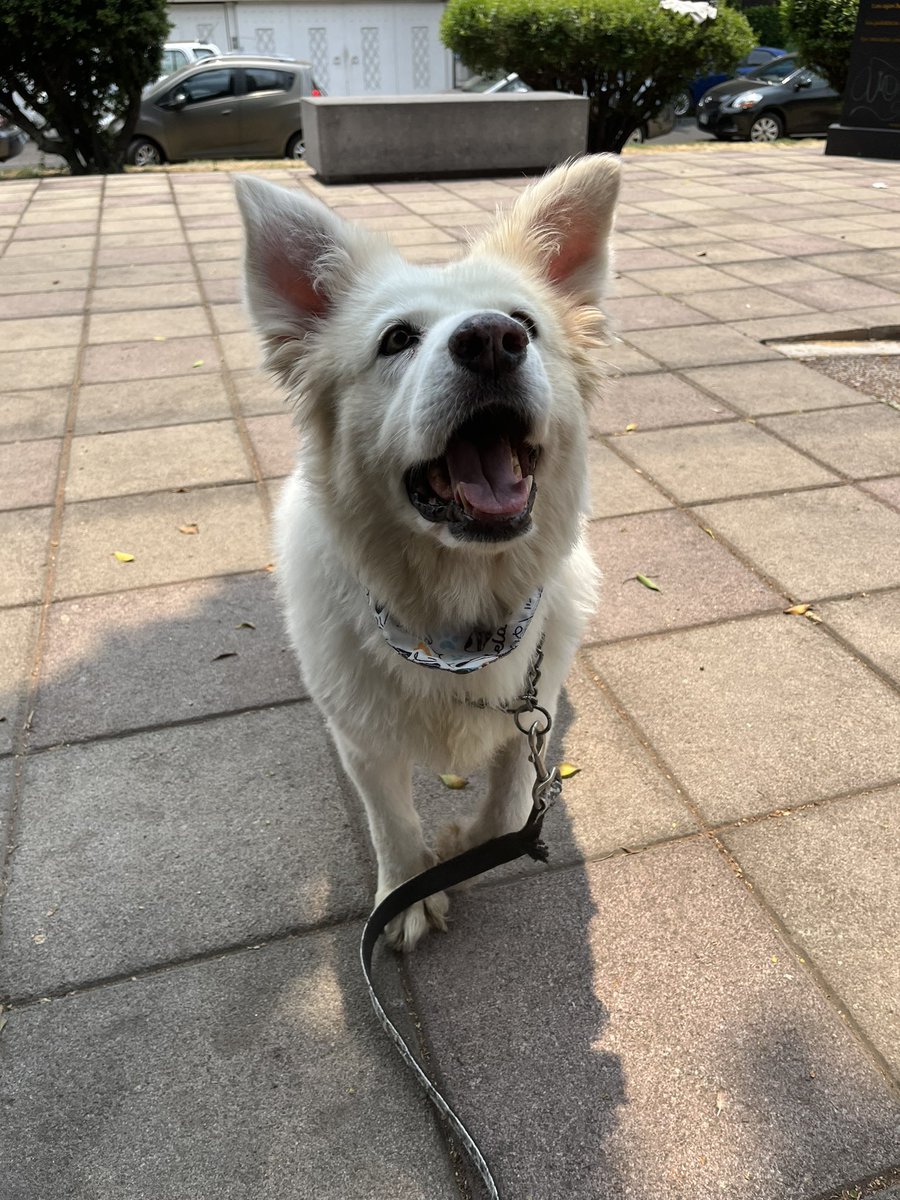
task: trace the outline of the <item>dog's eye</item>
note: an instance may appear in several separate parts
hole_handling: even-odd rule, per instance
[[[510,316],[525,326],[530,340],[535,340],[538,336],[538,332],[537,327],[534,321],[527,313],[518,310],[511,313]]]
[[[400,324],[391,328],[383,335],[379,347],[379,354],[383,356],[390,356],[398,354],[418,344],[420,337],[419,332],[407,324]]]

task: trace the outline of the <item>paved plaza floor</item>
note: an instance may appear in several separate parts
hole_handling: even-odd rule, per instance
[[[816,1200],[900,1197],[900,382],[866,390],[781,354],[772,339],[900,327],[900,164],[824,157],[819,145],[628,153],[618,228],[608,386],[593,411],[591,544],[606,577],[601,603],[566,689],[557,754],[580,768],[545,826],[552,864],[510,870],[453,899],[452,927],[405,959],[381,952],[377,969],[392,1015],[410,1034],[492,1166],[504,1200]],[[362,814],[294,666],[273,597],[269,510],[292,460],[295,435],[239,306],[240,230],[228,171],[0,180],[0,814],[7,857],[0,954],[0,1197],[12,1200],[478,1200],[480,1187],[370,1013],[355,953],[375,878]],[[325,187],[303,168],[257,172],[319,196],[341,214],[386,232],[415,261],[445,261],[525,183],[511,178]],[[428,829],[478,800],[480,780],[457,792],[422,774],[416,787]]]

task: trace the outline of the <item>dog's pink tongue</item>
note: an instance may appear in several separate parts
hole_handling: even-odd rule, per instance
[[[509,442],[505,437],[482,447],[455,437],[447,448],[446,459],[453,495],[460,491],[474,516],[491,518],[513,516],[524,508],[529,498],[530,481],[517,476],[513,466],[513,458]]]

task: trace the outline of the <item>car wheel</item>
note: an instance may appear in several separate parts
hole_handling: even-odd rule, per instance
[[[643,126],[638,126],[631,133],[626,140],[625,145],[641,145],[646,139],[646,134]]]
[[[690,93],[686,90],[677,93],[673,101],[673,111],[676,118],[681,118],[686,116],[691,112],[692,106],[692,101]]]
[[[766,112],[756,118],[750,127],[749,138],[752,142],[772,142],[782,137],[784,131],[782,119],[776,113]]]
[[[165,160],[160,148],[156,143],[149,139],[141,137],[137,137],[132,140],[126,153],[126,163],[140,167],[159,165]]]
[[[298,132],[291,137],[286,147],[285,156],[292,159],[303,159],[305,156],[305,147],[302,132]]]

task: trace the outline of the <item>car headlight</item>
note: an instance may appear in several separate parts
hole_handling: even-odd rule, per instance
[[[731,99],[726,106],[734,110],[745,110],[753,107],[764,99],[762,92],[754,91],[740,93]]]

